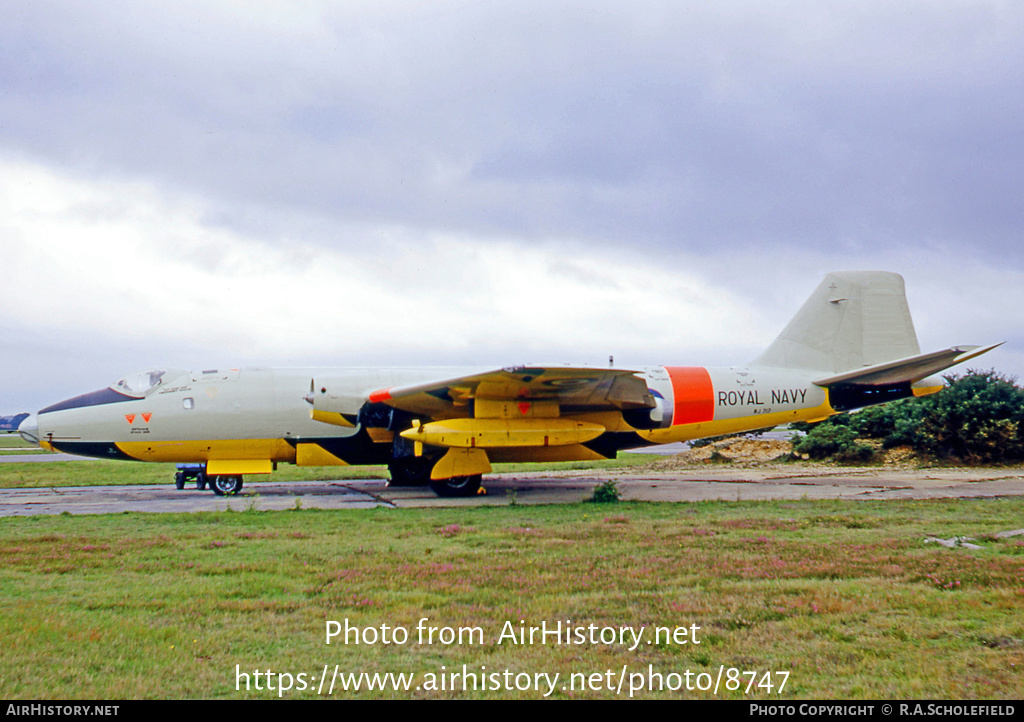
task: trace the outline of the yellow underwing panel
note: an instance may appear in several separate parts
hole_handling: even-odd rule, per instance
[[[562,446],[580,444],[598,437],[605,431],[605,427],[597,424],[564,418],[481,419],[459,418],[418,425],[401,433],[403,437],[418,443],[449,447],[469,448]]]
[[[479,398],[475,400],[474,409],[475,418],[488,418],[492,419],[501,418],[553,418],[559,416],[559,405],[557,400],[499,400]]]
[[[472,397],[473,391],[472,387],[454,385],[449,388],[448,392],[455,406],[462,407],[467,406]]]
[[[448,451],[433,468],[431,472],[431,479],[438,480],[456,477],[490,473],[492,468],[485,451],[481,449],[453,449]]]
[[[207,474],[212,476],[217,475],[271,474],[273,463],[269,460],[212,460],[207,463]]]
[[[334,425],[350,428],[354,428],[354,424],[343,416],[341,413],[312,409],[310,412],[310,416],[313,420]]]
[[[327,451],[318,444],[310,443],[298,443],[296,449],[296,464],[299,466],[343,466],[348,465],[345,461]]]
[[[488,398],[501,400],[526,396],[531,390],[534,397],[541,395],[556,396],[556,391],[547,389],[532,389],[517,376],[505,374],[483,379],[477,385],[475,395],[477,399]]]

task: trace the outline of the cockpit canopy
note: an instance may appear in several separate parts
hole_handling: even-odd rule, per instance
[[[184,371],[172,369],[151,369],[127,374],[109,387],[123,394],[138,398],[144,397],[158,387],[183,375]]]

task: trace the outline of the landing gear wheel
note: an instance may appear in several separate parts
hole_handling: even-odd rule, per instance
[[[175,486],[178,491],[184,489],[185,483],[185,476],[183,472],[180,471],[175,474]]]
[[[438,496],[447,498],[472,496],[476,494],[480,488],[482,480],[482,475],[479,474],[475,475],[455,477],[446,479],[436,480],[430,480],[429,484],[431,488]]]
[[[213,492],[218,496],[235,495],[242,489],[243,481],[241,476],[216,475],[207,477],[208,483]]]
[[[406,457],[399,459],[393,459],[388,465],[390,476],[389,487],[414,487],[427,485],[430,481],[430,473],[435,461],[424,457]]]

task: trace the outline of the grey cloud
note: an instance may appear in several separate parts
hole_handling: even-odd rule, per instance
[[[86,4],[56,1],[15,5],[0,28],[0,148],[90,175],[140,179],[162,190],[203,197],[207,222],[239,229],[252,237],[300,239],[371,255],[393,252],[367,229],[390,225],[409,234],[454,233],[539,244],[569,238],[676,260],[705,256],[705,272],[758,299],[767,291],[746,289],[759,270],[766,285],[796,276],[817,278],[832,253],[855,266],[877,266],[893,247],[981,261],[1020,269],[1024,154],[1019,126],[1024,96],[1023,8],[1002,2],[909,3],[588,3],[579,8],[549,3],[435,3],[414,7],[321,3],[258,4],[239,9],[196,2]],[[783,255],[800,273],[778,269]],[[731,270],[740,255],[749,274]]]
[[[453,3],[404,13],[308,3],[293,23],[279,29],[271,15],[248,23],[243,16],[197,4],[50,4],[8,26],[0,111],[5,119],[3,146],[92,172],[142,177],[203,195],[230,208],[248,204],[319,214],[335,219],[544,236],[589,236],[611,244],[643,242],[664,248],[736,247],[771,241],[810,246],[824,240],[873,248],[908,237],[959,243],[995,256],[1021,226],[1022,145],[1016,128],[1024,96],[1024,56],[1015,42],[1024,12],[1002,4],[883,6],[802,4],[700,6],[593,4],[577,9],[547,4],[486,5]],[[260,6],[284,19],[290,6]]]

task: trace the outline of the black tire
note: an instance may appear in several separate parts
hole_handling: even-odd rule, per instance
[[[207,487],[207,482],[208,478],[205,471],[201,471],[197,474],[196,478],[197,490],[205,490]]]
[[[430,480],[429,484],[431,488],[438,496],[448,498],[475,496],[480,488],[482,480],[482,475],[476,475],[464,476],[438,480]]]
[[[406,457],[392,460],[388,466],[391,478],[388,485],[392,487],[415,487],[424,486],[430,483],[430,474],[436,460],[425,457]]]
[[[211,489],[216,495],[220,496],[235,495],[242,489],[243,483],[241,476],[221,475],[208,477],[208,482]]]
[[[176,489],[180,490],[184,489],[185,483],[184,473],[179,471],[175,475],[175,485]]]

